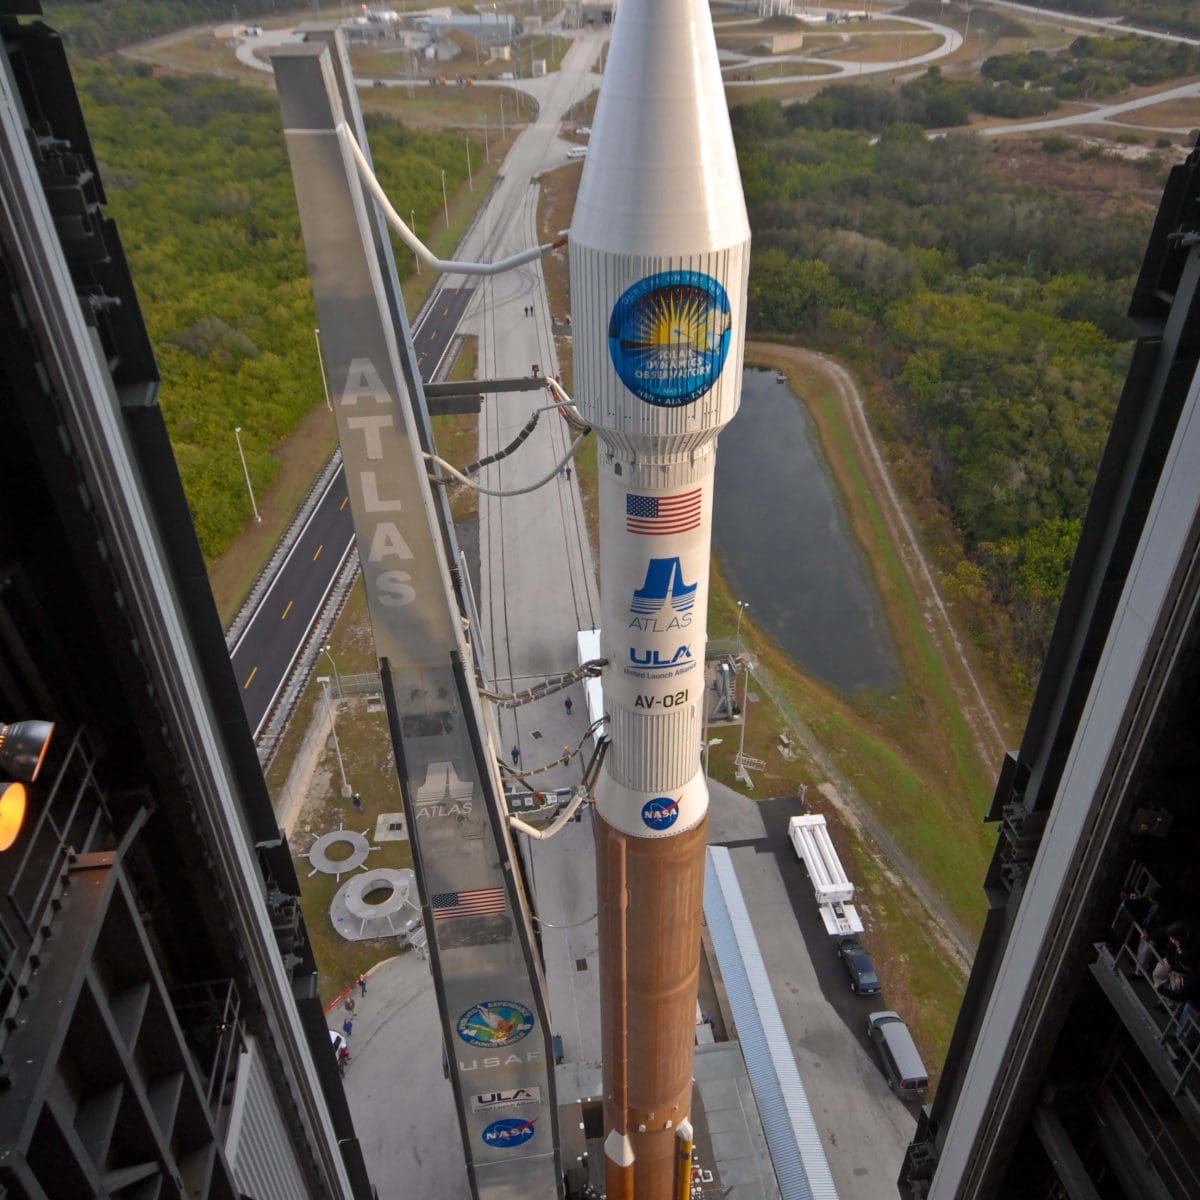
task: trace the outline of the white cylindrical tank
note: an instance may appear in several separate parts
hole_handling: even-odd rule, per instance
[[[672,1128],[689,1115],[707,799],[700,758],[714,466],[717,436],[739,405],[743,361],[749,230],[707,0],[621,0],[569,236],[577,405],[599,439],[601,650],[609,664],[602,677],[611,743],[596,792],[602,1015],[605,1057],[606,1177],[609,1196],[669,1194],[675,1150]]]

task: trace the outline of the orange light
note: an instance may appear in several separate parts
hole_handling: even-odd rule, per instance
[[[23,825],[26,809],[26,790],[23,784],[14,782],[6,785],[0,797],[0,852],[8,850],[14,843]]]

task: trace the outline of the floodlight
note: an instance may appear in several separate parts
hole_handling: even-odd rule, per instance
[[[26,808],[26,790],[24,784],[17,782],[12,782],[5,785],[0,793],[0,852],[8,850],[14,843],[23,824]]]
[[[27,782],[36,781],[55,727],[53,723],[40,720],[27,720],[8,724],[0,723],[0,767],[13,778]]]

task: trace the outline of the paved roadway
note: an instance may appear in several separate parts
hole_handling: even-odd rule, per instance
[[[546,675],[576,666],[576,630],[592,627],[599,614],[596,577],[575,473],[522,496],[480,498],[481,619],[495,685],[501,690],[518,690]],[[589,31],[578,36],[564,58],[561,70],[540,80],[538,117],[515,142],[489,204],[465,248],[465,258],[498,258],[536,243],[537,177],[542,170],[565,164],[568,145],[558,137],[561,116],[598,86],[598,77],[590,71],[608,34]],[[535,362],[546,375],[558,372],[541,261],[485,281],[477,290],[462,329],[478,336],[481,377],[527,375]],[[507,751],[517,745],[523,769],[551,768],[535,776],[534,787],[556,787],[580,780],[578,764],[560,765],[564,745],[575,747],[584,734],[586,709],[581,685],[571,691],[573,715],[566,715],[561,694],[524,708],[499,712],[500,742]],[[482,484],[491,489],[511,489],[544,477],[565,454],[570,441],[564,421],[548,412],[517,454],[484,470]],[[531,393],[486,397],[480,419],[480,453],[488,455],[508,443],[547,397]]]
[[[251,620],[231,650],[234,673],[242,686],[244,707],[256,740],[325,600],[353,544],[353,527],[343,475],[340,466],[297,538]],[[472,297],[472,288],[443,287],[435,296],[413,340],[423,378],[435,376]]]

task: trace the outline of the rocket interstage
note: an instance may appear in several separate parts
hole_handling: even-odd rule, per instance
[[[714,467],[717,436],[739,405],[743,359],[749,230],[707,0],[622,0],[617,14],[569,238],[576,403],[599,437],[601,633],[604,695],[611,743],[596,790],[602,1033],[604,1058],[607,1195],[659,1200],[673,1195],[676,1126],[690,1115],[708,797],[700,759]]]

